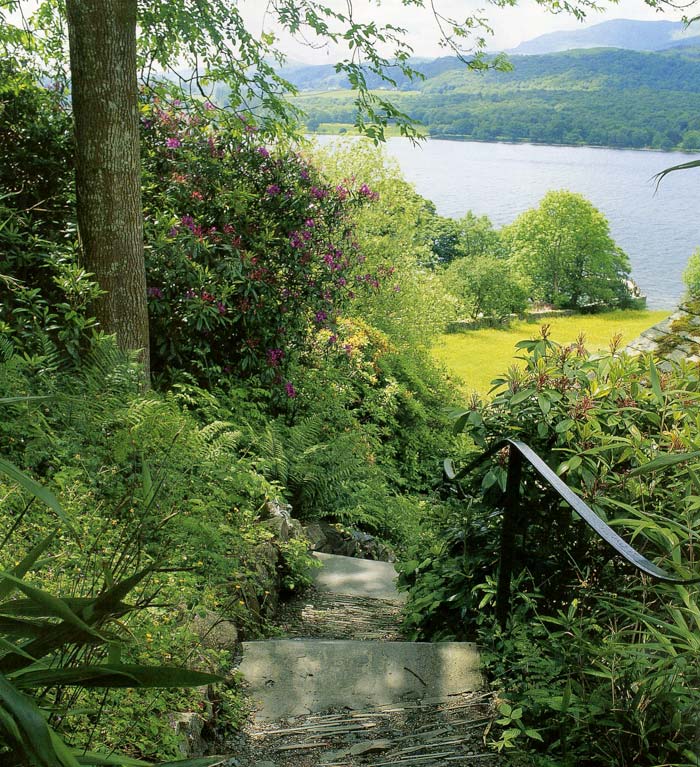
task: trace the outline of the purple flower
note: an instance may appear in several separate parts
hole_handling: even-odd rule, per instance
[[[313,218],[307,218],[304,223],[307,228],[312,228],[315,226],[315,222]]]
[[[207,100],[204,104],[204,109],[208,111],[214,110],[215,109],[215,105],[211,102]]]
[[[311,195],[315,198],[320,200],[326,198],[328,195],[328,191],[312,185],[311,191]]]
[[[178,233],[178,228],[174,226],[172,227],[171,227],[168,233],[169,238],[170,237],[176,237]]]
[[[271,367],[278,367],[284,356],[283,350],[279,349],[271,349],[267,351],[268,363]]]
[[[365,183],[361,185],[359,190],[359,194],[366,197],[371,200],[374,201],[379,199],[379,194],[371,190],[369,186]]]
[[[292,248],[301,248],[303,245],[303,241],[300,237],[299,233],[297,231],[293,231],[290,236],[290,244]]]
[[[226,306],[220,301],[217,301],[217,308],[220,315],[222,315],[226,314],[227,310]]]
[[[157,298],[162,298],[163,294],[161,289],[157,287],[147,287],[147,296]]]
[[[194,232],[195,228],[196,228],[195,223],[193,217],[189,215],[181,216],[181,224],[189,229]]]
[[[289,398],[294,398],[297,396],[297,392],[294,387],[292,383],[288,381],[288,382],[285,383],[285,389],[286,393]]]
[[[265,159],[269,158],[270,154],[268,150],[264,147],[260,147],[256,150],[260,156]]]
[[[323,310],[320,310],[316,312],[314,319],[317,324],[321,324],[326,321],[327,317],[328,317],[327,313]]]
[[[266,194],[269,196],[275,196],[279,194],[281,190],[278,184],[270,184],[266,189]]]
[[[302,237],[304,241],[308,241],[312,238],[312,234],[311,231],[305,229],[305,230],[302,231]]]
[[[300,170],[300,175],[301,179],[305,180],[309,180],[310,177],[308,172],[304,169]]]
[[[333,345],[337,343],[338,339],[337,335],[334,334],[329,337],[328,342],[329,345]]]
[[[182,146],[182,142],[177,138],[171,137],[166,140],[166,146],[169,148],[177,148]]]

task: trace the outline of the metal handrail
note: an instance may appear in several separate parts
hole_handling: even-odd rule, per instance
[[[509,447],[509,454],[500,549],[498,586],[496,598],[496,615],[501,627],[505,628],[509,612],[510,592],[515,535],[520,504],[520,486],[523,458],[527,461],[547,484],[595,531],[598,536],[638,570],[659,581],[675,584],[686,585],[700,583],[700,576],[687,579],[677,578],[647,559],[616,533],[546,464],[542,458],[523,442],[511,439],[501,439],[461,470],[455,471],[452,459],[444,459],[444,475],[448,481],[457,483],[479,465],[505,447]]]

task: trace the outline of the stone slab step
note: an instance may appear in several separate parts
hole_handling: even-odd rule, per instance
[[[343,639],[397,641],[403,640],[400,630],[402,615],[402,604],[396,601],[321,592],[314,589],[307,589],[302,596],[282,606],[277,617],[277,623],[285,637],[297,637],[323,639]]]
[[[406,594],[398,592],[395,583],[397,573],[392,563],[315,552],[313,556],[322,563],[322,567],[313,572],[314,587],[319,591],[353,596],[364,597],[402,602],[406,601]]]
[[[239,669],[245,680],[259,720],[283,719],[337,708],[356,709],[437,698],[478,690],[483,687],[478,650],[473,643],[439,643],[371,642],[348,640],[287,639],[243,642],[243,656]]]

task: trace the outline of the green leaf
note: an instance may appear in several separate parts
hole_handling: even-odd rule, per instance
[[[566,418],[556,424],[555,429],[556,433],[562,433],[568,430],[574,425],[574,421],[570,418]]]
[[[541,412],[546,416],[550,412],[552,404],[550,399],[545,395],[541,393],[537,394],[537,399]]]
[[[683,453],[665,454],[660,456],[648,463],[635,468],[630,471],[628,476],[637,476],[641,475],[676,465],[683,462],[700,458],[700,451],[695,451],[688,453]]]
[[[24,620],[10,617],[0,616],[0,635],[27,638],[34,638],[38,636],[45,627],[42,623]]]
[[[55,496],[51,491],[38,483],[23,472],[7,460],[0,458],[0,472],[5,474],[27,491],[43,502],[53,510],[62,521],[72,529],[72,527],[68,517]]]
[[[156,765],[155,767],[212,767],[221,764],[230,758],[230,756],[209,756],[169,762]]]
[[[153,767],[153,763],[129,757],[116,755],[115,754],[105,755],[93,752],[85,752],[81,750],[73,752],[76,760],[78,764],[88,766],[93,765],[96,767]]]
[[[653,360],[651,357],[649,361],[650,371],[650,381],[653,392],[658,403],[663,404],[664,400],[664,396],[662,391],[658,372]]]
[[[76,615],[64,601],[38,588],[31,586],[21,579],[14,576],[6,572],[0,572],[0,579],[5,578],[13,582],[17,587],[21,591],[28,597],[39,605],[50,611],[51,614],[61,618],[67,623],[100,639],[104,639],[102,636]]]
[[[56,755],[63,767],[79,767],[79,762],[77,761],[73,752],[53,730],[49,728],[52,745],[56,754]]]
[[[54,531],[41,541],[12,569],[11,573],[18,578],[22,578],[32,567],[44,552],[56,538],[56,531]],[[4,582],[0,582],[0,600],[5,598],[18,587],[14,585],[9,581]]]
[[[510,400],[510,405],[514,405],[519,404],[523,402],[528,399],[537,392],[533,389],[523,389],[512,396]]]
[[[31,749],[31,753],[36,757],[40,764],[51,766],[56,765],[56,756],[49,728],[41,712],[31,699],[16,690],[4,676],[0,674],[0,698],[6,711],[11,715],[22,735],[23,741],[21,745],[26,749]]]
[[[198,687],[223,681],[222,676],[175,667],[159,666],[146,666],[126,664],[107,664],[103,665],[89,665],[72,668],[36,670],[16,675],[13,680],[17,687],[22,688],[60,685],[67,686],[122,688],[157,688],[180,687]]]

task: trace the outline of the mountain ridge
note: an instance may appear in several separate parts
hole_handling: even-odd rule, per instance
[[[700,31],[696,32],[683,23],[665,20],[649,21],[622,19],[613,19],[580,29],[556,31],[530,39],[507,51],[510,55],[538,55],[582,48],[608,47],[640,51],[659,51],[687,44],[687,40],[692,40],[693,44],[700,43]]]

